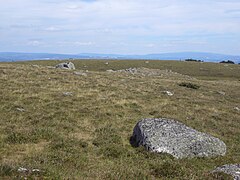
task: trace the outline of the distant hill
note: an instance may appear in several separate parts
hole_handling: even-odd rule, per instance
[[[63,60],[61,59],[78,58],[89,58],[84,56],[78,55],[64,54],[60,54],[42,53],[26,53],[8,52],[0,52],[0,61],[15,61],[32,60],[53,60],[58,59]]]
[[[157,60],[180,60],[191,59],[202,60],[206,62],[218,62],[228,60],[234,61],[236,63],[240,63],[240,56],[236,56],[220,54],[211,53],[199,52],[189,52],[167,53],[156,54],[136,55],[132,55],[110,54],[102,54],[92,53],[70,54],[62,54],[40,53],[27,53],[7,52],[0,52],[0,61],[13,61],[34,60],[53,60],[57,59],[61,60],[66,59],[145,59],[152,60],[150,59]]]

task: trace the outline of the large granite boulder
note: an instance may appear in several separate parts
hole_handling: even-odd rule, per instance
[[[202,133],[187,126],[175,120],[162,118],[160,119],[144,119],[137,123],[134,129],[133,134],[130,140],[131,144],[136,147],[142,145],[148,150],[153,152],[166,153],[170,154],[175,157],[178,158],[206,157],[209,157],[221,155],[225,155],[226,151],[226,146],[224,142],[212,136],[205,133]]]
[[[63,62],[65,63],[61,63],[57,65],[56,64],[56,68],[62,69],[75,70],[75,65],[71,62]]]
[[[227,174],[232,175],[234,180],[240,180],[240,164],[234,164],[230,165],[224,165],[215,169],[213,172],[213,173],[218,172],[222,172]]]

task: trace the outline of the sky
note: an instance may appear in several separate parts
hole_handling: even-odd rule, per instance
[[[233,55],[240,55],[240,0],[6,0],[0,0],[0,52],[39,52],[72,54],[83,53],[134,54],[142,54],[191,51],[196,52],[209,52]]]

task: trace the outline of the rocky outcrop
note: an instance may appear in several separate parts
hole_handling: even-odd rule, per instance
[[[65,63],[61,63],[55,66],[57,68],[62,69],[75,70],[75,65],[71,62],[63,62]]]
[[[236,165],[232,164],[234,165],[224,165],[215,169],[213,172],[213,173],[218,172],[222,172],[230,175],[233,176],[234,180],[240,180],[240,164],[234,164]]]
[[[107,72],[112,73],[122,73],[130,75],[145,76],[150,76],[167,77],[182,78],[191,80],[196,78],[185,75],[175,72],[171,71],[173,70],[169,70],[151,69],[142,67],[140,68],[132,68],[117,70],[110,70],[112,69],[107,70]]]
[[[202,133],[187,126],[175,120],[163,118],[159,119],[144,119],[137,123],[134,129],[133,134],[130,140],[131,144],[136,147],[142,145],[148,150],[154,152],[163,153],[167,153],[177,158],[207,157],[217,156],[219,155],[223,156],[226,152],[226,146],[224,142],[212,136],[205,133]]]

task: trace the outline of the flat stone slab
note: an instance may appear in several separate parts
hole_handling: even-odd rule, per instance
[[[222,172],[233,176],[234,180],[240,180],[240,164],[231,164],[229,165],[224,165],[215,169],[213,172],[213,173],[216,172]]]
[[[203,157],[224,156],[226,152],[226,146],[224,142],[219,139],[205,133],[200,132],[185,125],[184,124],[172,119],[160,118],[162,119],[144,119],[138,122],[133,130],[133,134],[130,140],[131,144],[136,147],[140,146],[144,146],[148,150],[152,152],[165,153],[170,154],[176,158],[184,158]]]

